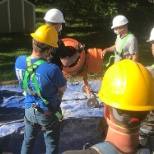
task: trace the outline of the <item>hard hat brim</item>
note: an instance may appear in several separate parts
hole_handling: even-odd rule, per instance
[[[125,22],[127,23],[117,26],[112,26],[111,29],[115,29],[113,28],[124,26],[128,24],[128,22]]]
[[[62,23],[65,23],[65,20],[63,20]]]
[[[115,27],[116,26],[112,26],[111,29],[114,29]]]
[[[145,42],[150,42],[154,41],[154,40],[150,39],[149,39]]]
[[[51,21],[49,21],[45,16],[44,19],[46,22],[51,22]],[[59,23],[65,23],[65,20],[63,20]],[[52,21],[52,24],[53,23],[58,23],[56,21]]]
[[[35,34],[36,33],[32,33],[30,34],[32,38],[33,38],[41,43],[51,46],[51,44],[46,44],[45,42],[41,40],[42,39]],[[54,44],[56,45],[52,45],[52,47],[53,47],[57,48],[58,46],[58,44]]]

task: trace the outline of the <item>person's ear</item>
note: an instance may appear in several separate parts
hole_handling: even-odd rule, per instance
[[[51,54],[51,48],[46,48],[46,52],[49,54]]]
[[[55,24],[54,26],[57,31],[59,30],[59,24]]]
[[[109,119],[109,106],[105,105],[104,106],[104,117]]]
[[[151,47],[153,58],[154,56],[154,43],[152,43]]]

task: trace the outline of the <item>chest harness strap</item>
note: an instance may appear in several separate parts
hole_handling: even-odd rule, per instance
[[[127,39],[133,34],[130,33],[129,32],[123,40],[123,43],[122,41],[118,54],[119,52],[119,55],[121,55],[122,51],[126,41],[127,41]],[[114,51],[114,55],[111,55],[107,64],[106,63],[106,67],[108,67],[110,65],[112,57],[113,58],[115,58],[115,56],[117,53],[118,52]],[[117,40],[116,38],[115,47],[117,43],[120,38],[120,36],[118,36]],[[121,57],[122,60],[122,57],[120,56]]]
[[[41,96],[41,92],[39,87],[37,81],[35,70],[36,70],[38,66],[46,62],[43,59],[41,60],[36,61],[33,65],[31,62],[31,58],[29,55],[29,58],[28,56],[26,60],[27,64],[27,69],[24,76],[23,85],[24,92],[25,94],[28,93],[31,95],[40,97],[45,105],[52,111],[59,120],[60,121],[61,121],[63,117],[62,114],[55,109],[50,102],[49,102]],[[33,91],[29,89],[28,88],[28,80],[31,79],[34,84],[35,90],[37,91]]]

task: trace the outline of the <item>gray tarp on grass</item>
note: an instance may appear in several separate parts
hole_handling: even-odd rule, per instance
[[[103,138],[100,134],[98,130],[99,118],[103,116],[103,107],[97,108],[88,108],[86,105],[87,97],[86,93],[82,93],[82,88],[83,82],[77,82],[73,83],[69,83],[66,91],[63,97],[61,106],[63,113],[64,117],[64,121],[62,123],[62,128],[59,145],[60,150],[60,154],[64,151],[71,149],[82,149],[83,145],[87,143],[94,144],[103,140]],[[0,145],[1,151],[11,152],[14,154],[20,154],[20,151],[23,138],[24,128],[23,118],[24,116],[24,104],[23,102],[24,98],[22,94],[22,90],[17,86],[0,86]],[[40,131],[34,147],[34,154],[45,154],[45,149],[43,135],[43,131]],[[100,104],[100,100],[97,97],[97,93],[99,90],[101,83],[102,82],[97,81],[93,82],[89,82],[91,88],[91,92],[95,95]],[[15,120],[20,120],[15,122],[9,122]]]

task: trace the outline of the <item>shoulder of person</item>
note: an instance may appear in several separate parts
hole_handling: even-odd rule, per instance
[[[64,45],[64,41],[63,43],[62,39],[59,38],[58,41],[58,45]]]
[[[46,67],[49,69],[53,68],[51,69],[55,70],[60,70],[58,66],[55,64],[51,62],[46,62],[45,65],[49,65]]]
[[[18,59],[26,59],[28,57],[25,55],[21,55],[16,58]]]
[[[96,144],[90,148],[96,149],[95,150],[100,154],[110,154],[108,153],[113,154],[123,154],[123,152],[119,150],[116,146],[109,142],[101,142],[97,144]],[[133,154],[150,154],[150,153],[149,149],[146,148],[140,145],[139,144],[138,151],[135,153]]]
[[[26,62],[26,60],[27,56],[23,55],[19,56],[18,56],[15,61],[17,63],[22,63]]]
[[[67,151],[61,154],[100,154],[95,150],[90,148],[86,150],[73,150]]]
[[[131,38],[136,38],[135,34],[131,32],[127,33],[130,34],[131,34]]]

